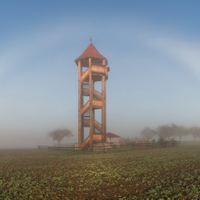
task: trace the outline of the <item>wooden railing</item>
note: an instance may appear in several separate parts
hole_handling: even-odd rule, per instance
[[[178,146],[180,145],[180,141],[164,141],[162,142],[133,142],[129,144],[120,144],[120,147],[130,147],[134,149],[141,149],[156,148],[165,148]]]
[[[108,68],[105,67],[92,65],[92,72],[96,73],[100,74],[99,73],[107,75],[108,73]]]
[[[113,142],[100,143],[96,142],[93,143],[93,148],[96,148],[96,151],[99,147],[99,150],[104,151],[110,150],[114,148],[131,148],[136,150],[160,148],[166,148],[175,147],[180,145],[180,141],[164,141],[164,143],[156,142],[136,142],[128,144],[123,144],[117,145],[113,144]],[[70,150],[86,150],[89,148],[90,142],[90,134],[83,142],[80,147],[77,147],[73,145],[75,144],[70,144],[62,146],[52,146],[42,145],[38,145],[38,149],[59,150],[65,150],[63,151]],[[94,139],[99,140],[101,140],[101,133],[98,138],[98,134],[94,135]]]

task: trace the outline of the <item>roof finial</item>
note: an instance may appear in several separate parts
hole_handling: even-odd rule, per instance
[[[90,43],[92,43],[92,36],[90,36]]]

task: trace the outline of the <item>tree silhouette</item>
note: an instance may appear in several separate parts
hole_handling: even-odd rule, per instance
[[[61,140],[65,137],[69,137],[74,135],[72,133],[69,129],[65,128],[62,128],[64,129],[56,129],[48,133],[49,137],[50,137],[54,140],[57,141],[59,146],[60,146],[60,144]]]
[[[147,127],[143,129],[140,134],[143,136],[141,137],[143,137],[149,141],[149,140],[153,139],[153,137],[157,134],[156,130],[152,129],[148,127]]]
[[[189,129],[189,133],[193,136],[194,140],[198,137],[200,137],[200,127],[195,126],[190,128]]]

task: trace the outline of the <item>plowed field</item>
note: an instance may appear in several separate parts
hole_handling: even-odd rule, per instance
[[[59,151],[37,150],[0,150],[0,200],[27,200],[32,199],[37,200],[56,200],[75,199],[79,200],[84,199],[179,199],[200,199],[200,145],[188,146],[182,145],[178,147],[147,150],[117,149],[106,153],[100,152]]]

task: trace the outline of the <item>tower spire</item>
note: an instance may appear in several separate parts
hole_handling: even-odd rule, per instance
[[[90,43],[92,43],[92,36],[90,36]]]

